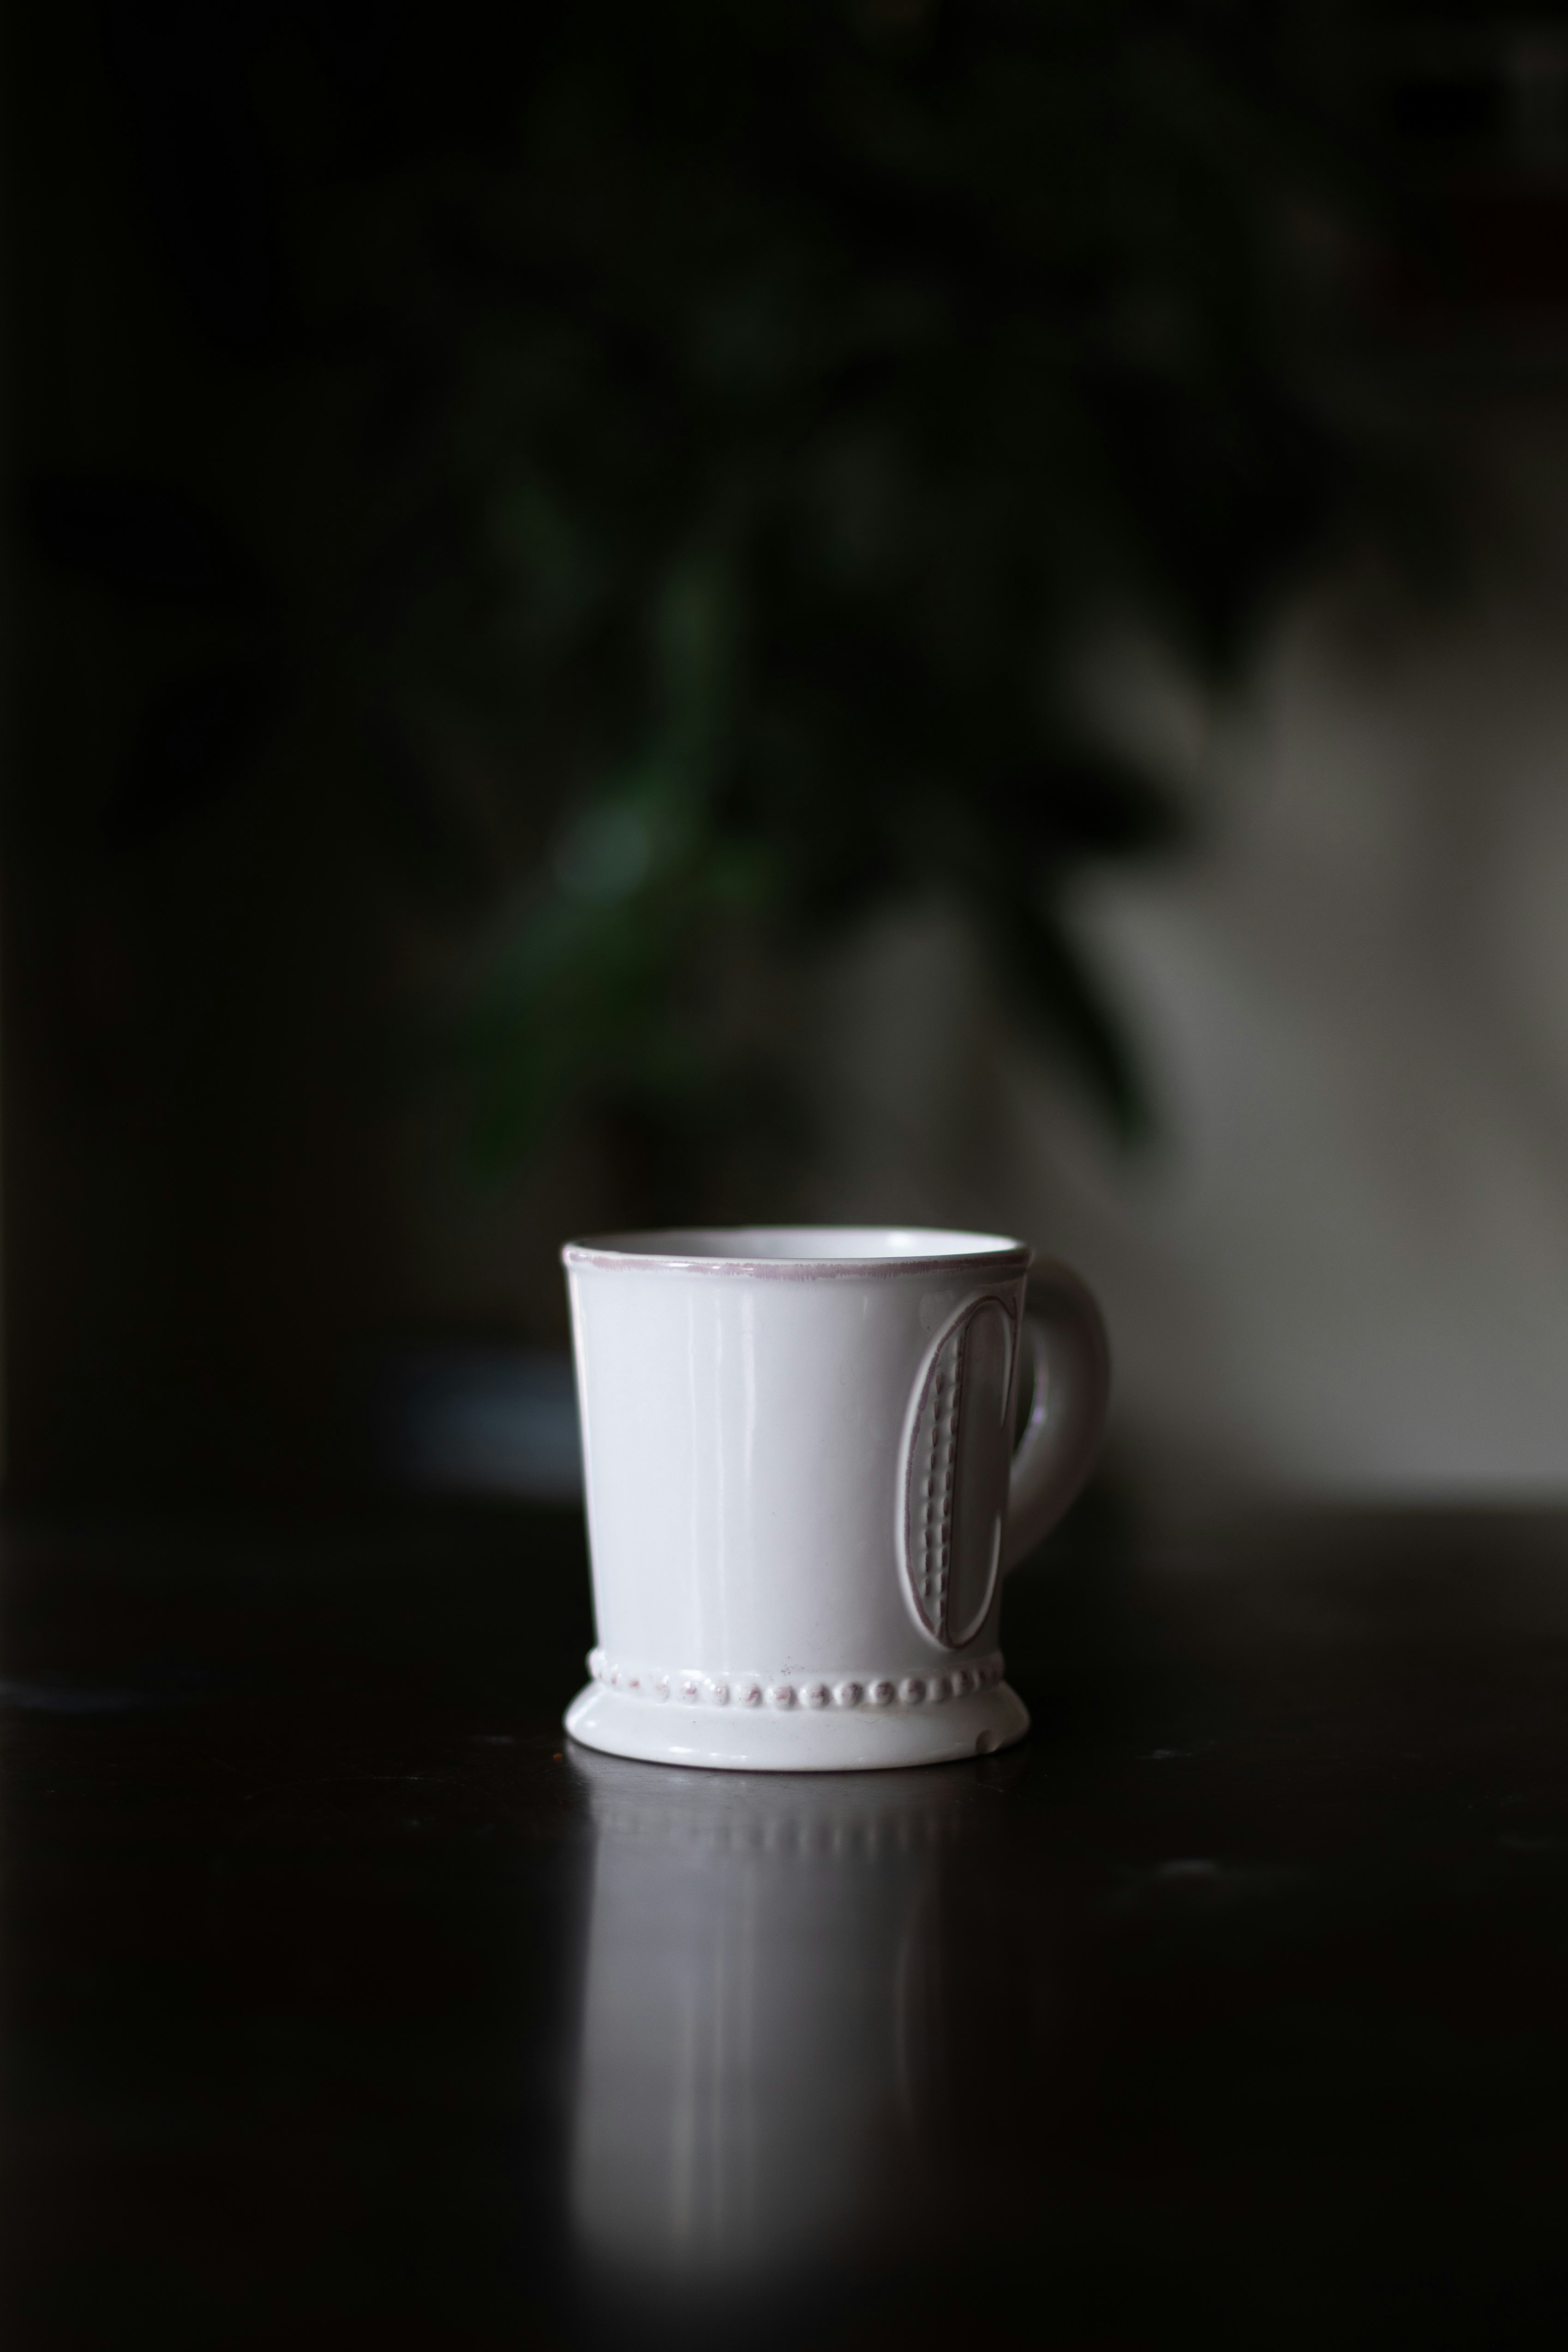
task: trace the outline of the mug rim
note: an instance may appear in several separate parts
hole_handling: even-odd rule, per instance
[[[811,1224],[670,1228],[587,1236],[564,1243],[559,1255],[565,1267],[591,1266],[599,1270],[660,1272],[786,1281],[882,1278],[906,1274],[969,1269],[995,1273],[1026,1272],[1035,1255],[1029,1244],[1014,1237],[948,1228]],[[867,1244],[865,1247],[798,1252],[702,1248],[702,1243],[827,1239]]]

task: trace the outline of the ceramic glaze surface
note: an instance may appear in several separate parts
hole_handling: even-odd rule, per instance
[[[999,1570],[1006,1505],[1015,1348],[1014,1323],[994,1298],[967,1308],[938,1345],[921,1388],[906,1466],[905,1560],[916,1614],[943,1648],[961,1648],[985,1620]]]
[[[1027,1716],[994,1670],[1001,1566],[1015,1528],[1029,1541],[1070,1499],[1090,1457],[1104,1404],[1103,1341],[1092,1304],[1069,1276],[1051,1276],[1068,1340],[1031,1323],[1037,1391],[1028,1433],[1008,1475],[1029,1250],[1003,1237],[891,1229],[796,1228],[619,1236],[567,1246],[600,1659],[614,1661],[574,1703],[567,1727],[585,1744],[643,1758],[775,1769],[864,1768],[984,1752],[1023,1734]]]

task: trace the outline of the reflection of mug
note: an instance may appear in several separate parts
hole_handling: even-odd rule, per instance
[[[569,2201],[578,2256],[607,2287],[737,2286],[797,2275],[852,2245],[898,2236],[916,2212],[923,2175],[952,2147],[970,2167],[989,2122],[968,2079],[995,2073],[981,2057],[1020,2032],[1008,2010],[1020,1984],[1013,1925],[995,1916],[997,1802],[966,1774],[800,1780],[689,1774],[651,1779],[633,1764],[584,1756],[576,1767],[588,1785],[595,1848],[572,2131]]]
[[[1025,1310],[1031,1253],[1024,1244],[987,1235],[873,1228],[764,1228],[621,1235],[566,1245],[581,1406],[597,1633],[591,1683],[567,1713],[567,1728],[586,1745],[640,1759],[773,1770],[898,1766],[987,1752],[1022,1736],[1028,1717],[1006,1684],[996,1643],[1001,1573],[1044,1535],[1076,1495],[1096,1450],[1108,1396],[1108,1353],[1098,1309],[1079,1279],[1057,1265],[1037,1268]],[[1012,1444],[1022,1335],[1034,1352],[1034,1405],[1016,1453]]]

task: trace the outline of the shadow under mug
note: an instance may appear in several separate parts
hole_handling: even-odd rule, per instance
[[[582,1754],[574,1768],[586,1798],[595,1842],[567,2168],[572,2239],[583,2278],[625,2296],[643,2342],[660,2314],[659,2285],[716,2289],[715,2308],[736,2326],[735,2289],[798,2284],[849,2248],[890,2253],[929,2234],[932,2210],[951,2230],[967,2185],[986,2201],[977,2158],[1008,2147],[1012,2070],[989,2063],[996,2049],[1026,2046],[1034,1969],[1019,1964],[1023,1925],[1009,1897],[996,1790],[965,1774],[786,1777],[645,1772],[621,1760]],[[684,2301],[680,2316],[700,2319],[703,2305]]]
[[[1027,1712],[1005,1682],[997,1638],[1002,1575],[1045,1536],[1078,1493],[1099,1445],[1109,1394],[1109,1353],[1099,1309],[1078,1276],[1006,1237],[917,1228],[724,1228],[616,1235],[565,1245],[580,1402],[597,1640],[589,1685],[567,1711],[566,1728],[584,1745],[638,1759],[745,1769],[816,1770],[896,1767],[990,1752],[1025,1734]],[[1032,1408],[1016,1448],[1013,1443],[1023,1347],[1033,1358]]]

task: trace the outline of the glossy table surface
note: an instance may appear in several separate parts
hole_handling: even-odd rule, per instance
[[[821,1778],[676,1773],[574,1752],[557,1729],[591,1636],[580,1532],[571,1517],[472,1514],[306,1528],[13,1528],[4,1547],[0,1927],[5,2344],[117,2347],[1034,2344],[1069,2347],[1559,2343],[1568,2326],[1568,1518],[1301,1514],[1160,1535],[1084,1517],[1011,1591],[1003,1641],[1036,1729],[1021,1750],[925,1772]]]

